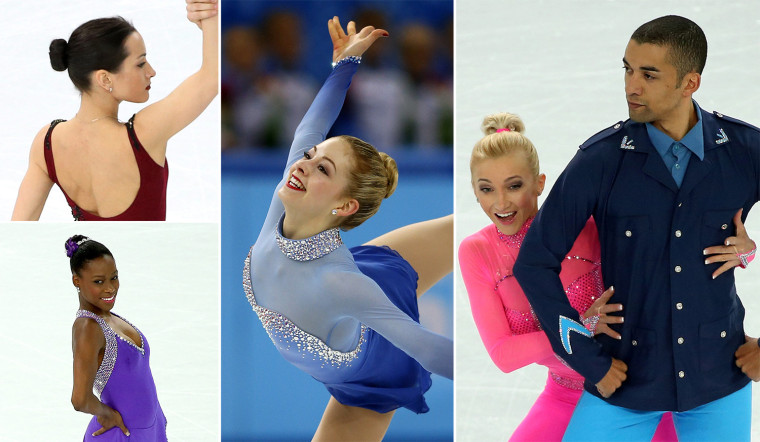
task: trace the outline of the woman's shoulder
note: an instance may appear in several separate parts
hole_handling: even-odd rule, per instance
[[[100,348],[105,345],[105,339],[104,332],[100,323],[94,318],[87,316],[80,316],[75,319],[72,328],[72,337],[75,347],[82,345],[86,347],[91,347],[91,346]]]
[[[496,238],[494,225],[489,223],[488,225],[466,237],[460,242],[459,250],[460,258],[462,254],[471,254],[486,249],[490,249],[493,242]]]

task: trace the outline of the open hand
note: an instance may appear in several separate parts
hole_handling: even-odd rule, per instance
[[[388,37],[388,32],[382,29],[376,29],[372,26],[366,26],[357,34],[355,22],[349,21],[345,33],[337,16],[334,16],[328,23],[328,29],[333,45],[333,63],[349,56],[360,56],[381,36]]]
[[[627,373],[627,366],[623,361],[613,358],[612,359],[612,363],[608,372],[596,385],[598,391],[604,398],[608,398],[623,384],[621,383],[627,379],[626,371]]]
[[[731,236],[726,239],[723,245],[708,247],[703,251],[704,255],[711,255],[705,260],[705,264],[711,264],[717,262],[725,262],[713,273],[712,278],[714,279],[721,274],[726,271],[741,264],[740,258],[736,255],[739,253],[746,253],[754,249],[756,245],[754,241],[750,239],[744,226],[741,220],[743,209],[740,209],[734,216],[733,221],[736,227],[736,236]]]
[[[218,0],[186,0],[187,17],[189,21],[196,24],[200,29],[200,22],[205,19],[212,17],[218,14]]]
[[[595,330],[595,335],[603,333],[615,339],[621,339],[621,335],[610,327],[608,324],[619,324],[624,322],[623,316],[616,316],[608,315],[608,313],[617,312],[624,310],[622,304],[606,304],[614,293],[614,287],[611,286],[591,305],[584,315],[584,318],[589,318],[596,315],[600,316]]]
[[[93,433],[93,436],[98,436],[104,433],[114,427],[119,427],[126,436],[130,436],[130,433],[123,422],[122,418],[119,412],[111,408],[106,406],[107,410],[111,410],[106,413],[107,414],[97,416],[98,423],[103,427]]]
[[[736,360],[736,364],[742,371],[744,373],[755,382],[760,381],[760,347],[758,347],[757,338],[752,338],[745,335],[745,343],[741,345],[735,353]]]

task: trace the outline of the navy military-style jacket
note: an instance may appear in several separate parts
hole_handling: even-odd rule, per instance
[[[600,397],[595,385],[610,368],[612,356],[628,364],[627,379],[607,402],[630,409],[684,411],[733,393],[751,381],[736,367],[734,353],[745,341],[743,328],[744,308],[735,290],[733,270],[712,279],[711,275],[721,264],[704,265],[703,248],[723,244],[725,238],[736,234],[732,218],[743,207],[743,218],[760,198],[760,129],[728,117],[703,111],[704,161],[692,155],[680,190],[650,141],[644,124],[628,120],[614,125],[585,142],[559,178],[529,229],[513,271],[534,309],[556,353],[586,379],[585,390]],[[560,265],[591,214],[599,228],[604,285],[616,287],[610,303],[623,303],[625,324],[613,326],[623,335],[620,341],[601,334],[592,339],[579,322],[578,314],[570,306],[559,278]]]

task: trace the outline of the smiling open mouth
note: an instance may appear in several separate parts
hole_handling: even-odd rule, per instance
[[[105,302],[113,302],[116,296],[116,294],[115,294],[109,298],[100,298]]]
[[[300,191],[304,191],[306,190],[302,183],[301,182],[296,176],[292,175],[291,176],[287,183],[286,182],[286,186],[292,189]]]

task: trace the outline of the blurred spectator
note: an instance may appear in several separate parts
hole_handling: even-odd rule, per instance
[[[382,150],[391,151],[408,146],[451,148],[453,140],[453,47],[452,4],[446,1],[400,2],[335,2],[280,1],[268,3],[227,2],[232,5],[246,14],[244,19],[237,18],[235,26],[224,28],[223,92],[224,147],[288,148],[296,127],[329,72],[330,47],[309,47],[315,36],[326,32],[325,22],[334,15],[339,15],[344,26],[353,18],[358,28],[369,25],[388,30],[392,37],[374,46],[364,55],[362,65],[354,79],[344,110],[330,134],[346,133],[365,139]],[[255,25],[243,27],[244,20],[252,20]]]

